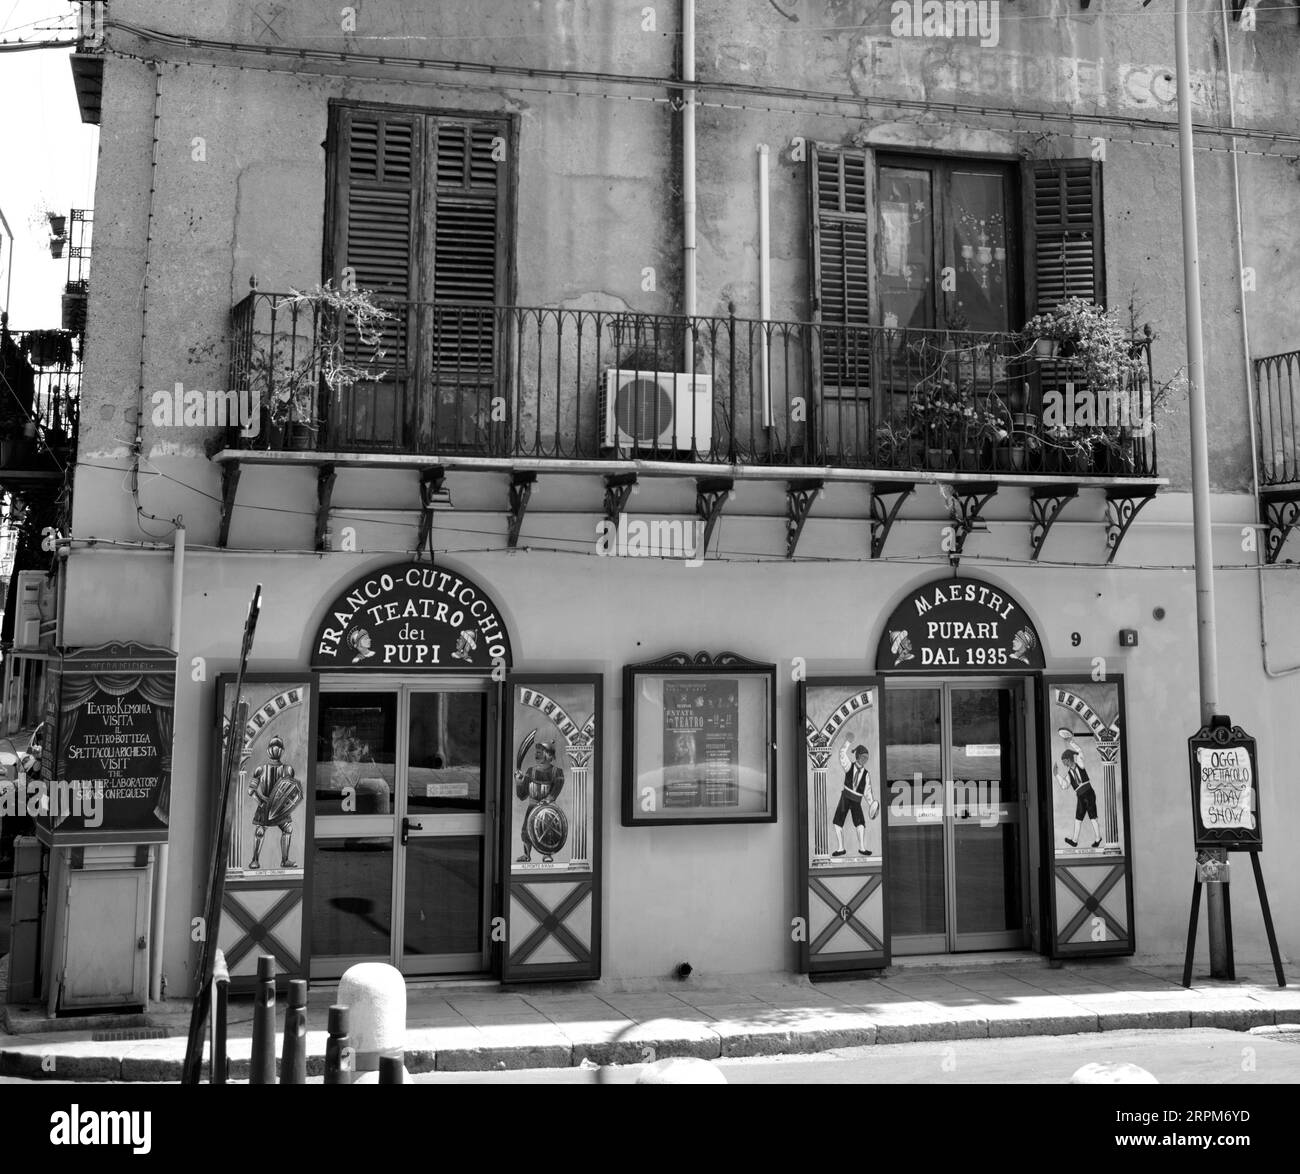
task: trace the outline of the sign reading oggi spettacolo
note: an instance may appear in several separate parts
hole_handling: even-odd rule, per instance
[[[508,636],[495,603],[481,587],[462,574],[431,565],[406,563],[377,570],[358,580],[332,602],[318,629],[312,650],[312,668],[390,671],[415,669],[448,670],[489,670],[497,666],[510,667],[511,657]]]
[[[1213,725],[1202,728],[1188,740],[1196,848],[1225,848],[1231,850],[1259,850],[1262,845],[1255,739],[1224,719],[1216,719]]]

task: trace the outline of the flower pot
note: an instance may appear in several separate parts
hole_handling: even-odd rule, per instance
[[[932,470],[945,470],[949,468],[950,462],[950,453],[946,448],[927,448],[927,467]]]
[[[52,235],[56,237],[64,237],[66,234],[66,216],[64,215],[50,213],[47,217],[50,223]]]
[[[316,446],[317,429],[313,426],[297,422],[288,426],[286,432],[287,448],[293,451],[312,451]]]
[[[1022,444],[1014,444],[1013,442],[1009,450],[1011,468],[1018,471],[1026,468],[1028,455],[1026,446]]]
[[[1048,359],[1056,357],[1059,349],[1059,345],[1057,339],[1043,338],[1039,338],[1035,340],[1035,354],[1037,358]]]

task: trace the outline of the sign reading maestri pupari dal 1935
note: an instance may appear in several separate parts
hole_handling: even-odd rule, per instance
[[[1036,629],[1021,605],[1006,590],[977,580],[960,577],[933,581],[910,593],[894,610],[886,624],[877,653],[877,671],[889,672],[932,671],[940,666],[947,671],[980,672],[992,667],[1022,671],[1044,668],[1043,653]]]
[[[376,570],[356,582],[336,598],[324,616],[313,645],[311,666],[318,669],[365,669],[391,672],[395,669],[482,670],[511,665],[509,640],[496,605],[484,590],[463,574],[428,564],[401,564]]]

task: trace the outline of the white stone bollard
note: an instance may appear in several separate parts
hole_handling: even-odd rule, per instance
[[[354,1052],[354,1084],[377,1084],[380,1054],[386,1052],[404,1051],[405,1047],[406,1021],[406,991],[403,977],[397,969],[387,963],[359,963],[349,968],[340,979],[337,1003],[349,1007],[351,1041]],[[410,1079],[404,1069],[404,1079]]]
[[[636,1084],[659,1085],[690,1084],[727,1084],[726,1077],[717,1067],[705,1059],[688,1057],[672,1057],[647,1065],[637,1079]]]
[[[1159,1084],[1158,1079],[1148,1071],[1132,1063],[1102,1063],[1094,1062],[1081,1067],[1074,1072],[1069,1083],[1074,1084]]]

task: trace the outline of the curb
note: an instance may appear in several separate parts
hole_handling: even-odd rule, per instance
[[[409,1073],[502,1071],[637,1064],[668,1058],[715,1059],[804,1054],[880,1044],[949,1042],[959,1040],[1065,1035],[1139,1029],[1215,1028],[1262,1035],[1291,1036],[1300,1032],[1294,1011],[1259,1008],[1224,1008],[1216,1010],[1151,1010],[1040,1016],[1022,1015],[932,1020],[886,1021],[859,1019],[843,1026],[821,1024],[805,1028],[725,1023],[691,1026],[691,1033],[676,1035],[653,1031],[637,1036],[603,1040],[489,1044],[438,1049],[415,1046],[406,1051],[406,1067]],[[87,1053],[85,1041],[69,1041],[65,1044],[31,1043],[0,1047],[0,1076],[88,1082],[123,1081],[167,1084],[181,1080],[182,1058],[154,1054],[144,1041],[130,1043],[119,1052]],[[246,1054],[230,1057],[230,1075],[233,1080],[248,1079],[249,1061]],[[323,1050],[308,1054],[308,1076],[321,1076],[324,1070]],[[246,1040],[234,1039],[231,1048],[246,1053]]]

